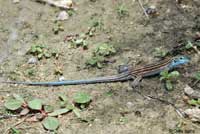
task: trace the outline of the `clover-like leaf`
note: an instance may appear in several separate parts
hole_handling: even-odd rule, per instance
[[[20,108],[22,106],[23,102],[19,100],[14,99],[10,99],[6,101],[4,105],[7,109],[12,110],[16,110]]]
[[[45,129],[46,128],[48,130],[56,130],[59,126],[60,124],[57,118],[53,117],[49,117],[45,118],[42,122],[42,123]]]
[[[89,94],[82,92],[77,92],[73,97],[74,101],[77,103],[81,104],[88,103],[90,100],[91,102],[91,96]]]
[[[34,110],[41,110],[42,108],[42,100],[38,99],[34,99],[28,102],[28,107]]]
[[[47,114],[50,116],[57,116],[63,114],[64,114],[70,111],[70,110],[66,108],[62,108],[62,109],[55,110],[54,112]]]

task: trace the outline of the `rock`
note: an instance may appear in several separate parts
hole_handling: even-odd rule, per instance
[[[127,108],[131,108],[135,105],[131,102],[127,102],[126,104]]]
[[[199,99],[200,97],[200,92],[195,90],[188,85],[186,85],[186,87],[184,89],[184,93],[188,96],[193,99]]]
[[[38,60],[36,57],[31,57],[28,61],[27,63],[30,64],[37,64]]]
[[[66,20],[70,17],[69,16],[68,13],[65,11],[61,11],[57,17],[57,20],[63,20],[61,21]]]
[[[200,122],[200,110],[197,106],[196,108],[188,109],[187,108],[184,112],[192,121],[196,122]]]

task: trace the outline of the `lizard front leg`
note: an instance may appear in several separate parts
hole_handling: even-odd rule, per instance
[[[134,78],[134,81],[130,83],[130,85],[134,90],[135,88],[140,86],[140,81],[142,80],[142,76],[134,76],[135,80]]]

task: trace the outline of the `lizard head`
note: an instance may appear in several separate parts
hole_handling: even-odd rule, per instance
[[[170,67],[170,68],[174,68],[181,65],[188,63],[190,60],[191,59],[187,56],[176,56],[178,57],[174,57],[171,62]]]

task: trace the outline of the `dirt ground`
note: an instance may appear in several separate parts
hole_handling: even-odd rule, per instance
[[[116,69],[119,65],[129,63],[138,66],[158,60],[152,54],[155,48],[160,47],[165,50],[169,50],[182,41],[192,39],[196,32],[200,31],[200,0],[180,0],[183,4],[179,4],[174,0],[142,0],[144,7],[148,7],[153,5],[157,8],[159,15],[147,19],[137,1],[138,0],[97,0],[93,2],[90,0],[74,0],[75,13],[66,20],[61,22],[65,30],[55,34],[52,30],[55,25],[55,19],[61,9],[31,0],[21,0],[15,5],[12,0],[0,0],[0,80],[7,80],[14,77],[20,81],[57,81],[59,76],[54,73],[57,66],[61,66],[65,79],[82,79],[113,74],[117,73]],[[143,134],[150,133],[157,134],[180,133],[191,133],[200,134],[200,124],[193,123],[189,120],[181,118],[171,105],[167,105],[156,100],[148,99],[141,96],[132,90],[129,86],[129,82],[117,83],[86,85],[51,87],[37,87],[0,84],[0,101],[1,109],[3,109],[5,99],[15,93],[25,97],[35,97],[44,99],[53,105],[58,98],[57,93],[65,94],[70,98],[78,91],[83,91],[89,93],[93,98],[91,103],[87,109],[81,112],[81,115],[91,120],[87,122],[80,121],[73,113],[66,114],[58,118],[62,125],[58,128],[58,133],[69,133],[73,134],[82,133],[93,134],[91,133],[101,134],[112,133],[119,134],[134,134],[138,133]],[[142,81],[140,89],[142,94],[155,96],[172,102],[181,109],[187,109],[189,106],[183,102],[183,90],[186,84],[191,84],[191,79],[187,75],[199,70],[200,65],[193,60],[189,65],[177,70],[182,74],[176,83],[174,91],[166,92],[158,77],[149,78]],[[117,54],[112,57],[113,62],[101,69],[93,68],[85,68],[86,59],[91,56],[94,49],[98,44],[105,42],[111,44],[117,49]],[[68,44],[63,41],[66,35],[86,32],[91,23],[93,18],[100,20],[103,28],[96,30],[95,35],[89,39],[88,50],[83,50],[81,47],[73,49],[68,47]],[[58,59],[52,58],[40,60],[38,64],[34,65],[27,64],[28,59],[32,56],[26,54],[32,45],[37,42],[42,42],[48,45],[49,48],[58,50],[61,55]],[[23,133],[48,133],[39,122],[24,122],[16,127]],[[0,132],[3,133],[11,126],[20,120],[15,118],[0,120]],[[120,18],[117,13],[117,9],[121,5],[125,6],[129,14]],[[24,72],[31,68],[36,70],[35,75],[30,77]],[[180,126],[181,131],[174,131]],[[196,54],[190,54],[191,58]]]

